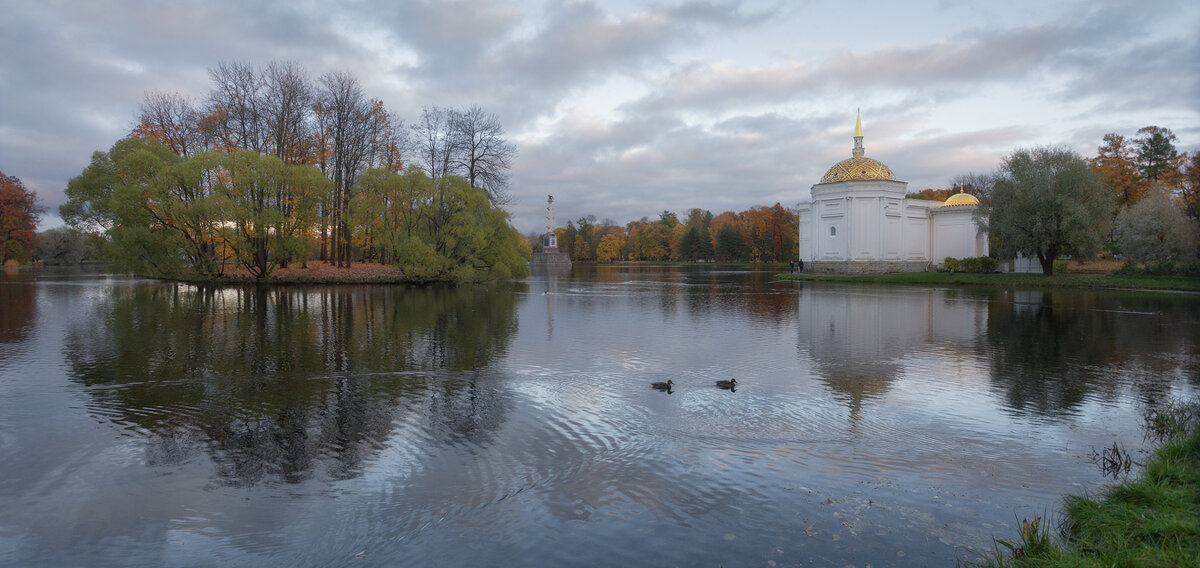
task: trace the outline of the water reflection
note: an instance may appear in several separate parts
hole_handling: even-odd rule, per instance
[[[64,351],[74,380],[88,389],[90,411],[148,436],[147,461],[154,466],[184,463],[203,453],[211,456],[221,479],[244,486],[274,480],[295,483],[314,476],[333,479],[353,478],[384,445],[398,423],[414,423],[430,444],[484,444],[508,408],[496,389],[481,388],[473,373],[504,353],[517,328],[516,309],[518,294],[508,287],[404,289],[390,287],[274,288],[197,288],[182,284],[110,288],[91,316],[68,329]]]
[[[1190,295],[1171,294],[1083,293],[1076,291],[999,291],[990,298],[987,338],[993,352],[990,358],[993,382],[1003,393],[1008,407],[1017,412],[1051,416],[1071,413],[1093,396],[1112,401],[1123,386],[1130,386],[1144,403],[1156,405],[1170,397],[1171,387],[1181,373],[1197,384],[1199,358],[1194,344],[1186,338],[1200,334],[1194,300]],[[1163,351],[1164,344],[1177,352]]]
[[[808,352],[814,363],[818,377],[849,408],[852,422],[859,422],[864,402],[884,395],[913,356],[929,351],[933,345],[939,358],[973,357],[974,343],[984,332],[987,319],[987,303],[976,297],[941,290],[890,288],[883,293],[876,289],[853,286],[810,286],[799,289],[799,340],[801,349]]]
[[[709,317],[715,312],[737,318],[748,316],[759,322],[779,326],[792,321],[798,302],[790,284],[775,279],[776,272],[758,267],[726,267],[716,268],[699,265],[636,265],[576,265],[571,268],[570,281],[579,282],[580,286],[557,286],[560,293],[578,292],[599,282],[603,287],[596,292],[625,296],[647,309],[654,308],[666,315],[676,314],[682,305],[691,317]],[[561,280],[563,276],[548,276],[551,283]]]
[[[0,275],[0,343],[17,343],[26,340],[35,320],[37,312],[36,295],[37,289],[31,271],[6,268]]]

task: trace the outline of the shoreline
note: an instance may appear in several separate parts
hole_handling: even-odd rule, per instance
[[[789,281],[829,282],[887,285],[942,286],[987,286],[1001,288],[1040,288],[1108,289],[1144,292],[1167,292],[1200,293],[1200,278],[1181,276],[1118,275],[1109,273],[1084,273],[1068,271],[1050,276],[1038,274],[921,272],[866,275],[819,274],[808,273],[780,274],[778,279]]]

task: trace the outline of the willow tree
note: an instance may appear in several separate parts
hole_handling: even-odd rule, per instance
[[[1122,252],[1133,261],[1153,264],[1161,268],[1173,262],[1194,258],[1198,237],[1196,227],[1172,197],[1163,188],[1154,188],[1144,199],[1122,211],[1117,217],[1116,225]]]
[[[209,170],[203,174],[213,179],[213,195],[219,207],[221,222],[218,232],[231,257],[256,278],[265,278],[282,262],[294,257],[307,260],[307,231],[317,223],[318,206],[327,196],[333,184],[312,166],[286,164],[277,157],[248,150],[238,150],[228,154],[205,153],[189,160]]]
[[[1003,160],[997,172],[991,197],[976,211],[977,218],[988,227],[992,244],[997,253],[1009,256],[1037,257],[1044,275],[1053,275],[1053,262],[1062,255],[1090,256],[1098,252],[1110,231],[1115,197],[1111,189],[1080,155],[1064,148],[1038,147],[1031,149],[1017,149]]]

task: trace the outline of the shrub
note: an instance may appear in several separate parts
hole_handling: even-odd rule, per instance
[[[990,257],[974,257],[961,260],[961,268],[964,272],[981,273],[986,273],[995,272],[998,268],[998,261]]]
[[[948,257],[944,259],[944,268],[948,270],[972,273],[983,273],[994,272],[998,270],[999,264],[997,259],[989,257],[972,257],[961,259],[956,259],[952,257]]]

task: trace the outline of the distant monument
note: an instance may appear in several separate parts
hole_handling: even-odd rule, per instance
[[[543,238],[543,244],[542,251],[531,255],[531,267],[545,266],[550,267],[568,267],[572,264],[569,256],[558,249],[557,237],[554,231],[553,218],[553,196],[549,194],[547,209],[547,232]]]

